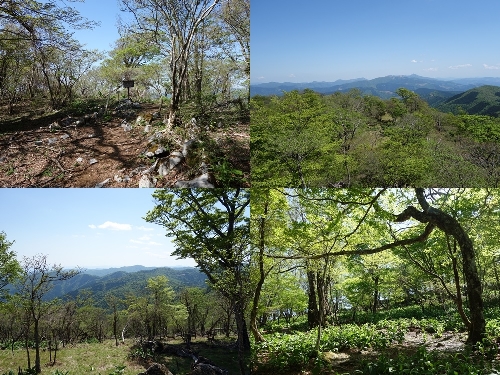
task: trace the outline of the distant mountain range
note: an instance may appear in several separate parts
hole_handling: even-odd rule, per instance
[[[308,88],[323,94],[331,94],[337,92],[346,92],[352,89],[359,89],[365,94],[374,95],[385,99],[396,96],[395,91],[399,88],[403,87],[416,92],[422,96],[419,92],[429,95],[433,95],[441,101],[468,90],[485,85],[496,85],[500,86],[500,77],[469,78],[448,80],[429,78],[416,75],[402,76],[398,76],[390,75],[369,80],[364,78],[349,80],[339,80],[334,82],[282,83],[273,82],[258,84],[251,84],[250,87],[251,96],[260,95],[282,95],[284,91],[301,90]]]
[[[139,294],[143,292],[147,284],[147,279],[161,275],[165,275],[169,282],[169,286],[178,291],[185,287],[206,287],[206,276],[196,268],[158,268],[138,266],[115,268],[97,270],[89,270],[65,281],[56,282],[53,289],[45,296],[46,301],[55,298],[73,298],[77,296],[81,290],[85,289],[90,290],[96,303],[100,305],[104,305],[104,297],[107,292],[111,292],[118,297],[123,298],[129,293]],[[94,274],[99,273],[101,276]]]
[[[89,275],[100,276],[106,276],[106,275],[121,271],[128,272],[133,272],[151,270],[158,268],[159,267],[147,267],[140,265],[135,265],[133,266],[127,266],[116,268],[114,268],[84,269],[84,273]]]

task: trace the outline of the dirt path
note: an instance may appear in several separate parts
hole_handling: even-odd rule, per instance
[[[148,146],[148,139],[159,130],[159,126],[152,126],[149,132],[144,132],[144,126],[134,124],[137,114],[156,110],[155,106],[144,106],[132,116],[128,115],[128,123],[132,125],[132,129],[126,131],[122,125],[125,118],[116,117],[106,122],[100,119],[82,124],[75,121],[62,126],[64,119],[58,121],[59,126],[55,127],[53,122],[38,120],[35,124],[44,126],[33,126],[33,122],[20,130],[0,133],[0,186],[5,187],[138,187],[142,174],[155,163],[155,159],[144,156]],[[221,148],[221,153],[226,156],[233,166],[243,171],[248,182],[250,170],[249,132],[248,125],[236,124],[231,126],[209,132],[209,137],[215,139]],[[165,176],[150,175],[156,187],[169,187],[179,180],[184,180],[193,175],[193,171],[189,171],[185,165]],[[54,121],[54,115],[49,120]],[[3,130],[0,122],[0,132]]]

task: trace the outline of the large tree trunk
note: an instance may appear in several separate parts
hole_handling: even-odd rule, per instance
[[[235,304],[235,317],[238,333],[238,345],[241,350],[246,352],[250,350],[250,342],[248,332],[244,315],[244,310],[240,301]]]
[[[252,309],[250,315],[250,327],[255,340],[257,343],[265,341],[264,339],[259,331],[257,324],[257,312],[261,293],[266,274],[264,268],[264,261],[265,239],[265,233],[266,217],[268,213],[268,202],[266,202],[264,208],[264,216],[260,219],[259,232],[259,253],[258,257],[259,269],[259,279],[256,286],[253,298],[253,302]]]
[[[315,328],[319,323],[319,314],[316,296],[315,278],[315,274],[312,270],[307,272],[308,284],[308,325],[310,329]]]
[[[452,236],[458,244],[461,252],[463,272],[467,285],[467,293],[469,305],[471,326],[469,327],[467,342],[473,344],[480,342],[484,338],[485,332],[485,319],[483,313],[482,285],[477,270],[473,245],[471,240],[458,221],[450,215],[438,209],[431,207],[426,200],[424,194],[424,189],[417,187],[416,192],[418,201],[423,211],[418,210],[413,206],[408,207],[397,217],[397,221],[404,221],[413,218],[423,223],[428,223],[436,226],[445,233]]]

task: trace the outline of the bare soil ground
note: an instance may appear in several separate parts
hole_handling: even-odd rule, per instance
[[[133,125],[132,130],[126,132],[122,126],[123,118],[119,113],[106,121],[101,117],[96,120],[77,125],[73,122],[67,126],[53,127],[54,122],[62,123],[68,114],[59,112],[44,114],[38,112],[23,113],[16,116],[5,116],[6,108],[0,108],[0,187],[138,187],[142,173],[154,164],[155,159],[143,156],[148,146],[148,138],[161,128],[153,125],[150,132],[146,133],[143,126],[134,124],[138,114],[155,112],[159,108],[154,105],[142,105],[133,115],[128,115],[128,122]],[[243,177],[240,181],[239,186],[249,186],[250,169],[249,124],[236,123],[209,130],[206,135],[215,141],[219,148],[218,154],[228,160],[232,168],[243,171]],[[195,174],[186,164],[165,176],[152,176],[156,181],[155,187],[172,187],[177,180],[187,180]],[[214,177],[216,186],[221,184]]]

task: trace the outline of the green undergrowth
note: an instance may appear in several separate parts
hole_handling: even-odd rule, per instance
[[[460,375],[465,374],[472,375],[495,374],[500,373],[495,370],[493,365],[482,356],[476,356],[472,357],[467,353],[442,353],[429,351],[424,347],[419,347],[415,353],[409,354],[399,354],[395,357],[390,357],[384,353],[375,360],[363,360],[360,369],[355,370],[355,374],[375,375],[396,374],[437,375]]]
[[[328,362],[322,358],[322,353],[330,352],[337,353],[351,349],[379,351],[383,353],[391,351],[393,346],[404,342],[406,333],[411,331],[422,335],[424,340],[441,338],[444,332],[466,332],[464,325],[452,315],[435,318],[414,318],[380,319],[376,323],[346,324],[326,327],[322,330],[319,351],[316,350],[317,328],[309,331],[292,330],[293,324],[286,326],[268,325],[275,330],[265,336],[266,341],[254,346],[254,360],[257,368],[262,371],[270,371],[285,372],[291,369],[328,368]],[[500,336],[500,319],[487,319],[486,338],[474,350],[474,355],[478,360],[468,365],[464,364],[464,353],[445,354],[452,357],[443,358],[444,355],[419,349],[416,354],[380,355],[376,360],[362,362],[362,374],[455,374],[451,369],[458,369],[456,374],[483,374],[482,369],[492,367],[486,364],[497,355],[499,350],[496,342]],[[295,328],[301,327],[298,323]]]
[[[357,348],[361,349],[371,347],[371,348],[380,349],[388,347],[392,342],[403,342],[405,329],[396,324],[392,325],[386,324],[383,330],[373,324],[367,324],[359,326],[354,324],[346,324],[348,325],[326,327],[322,331],[319,352],[336,352],[352,348]],[[255,350],[257,357],[265,353],[268,359],[265,366],[273,369],[284,370],[288,368],[305,367],[313,358],[317,357],[316,347],[317,333],[317,328],[307,332],[299,332],[292,334],[287,334],[275,333],[266,337],[266,341],[260,344],[256,345]]]

